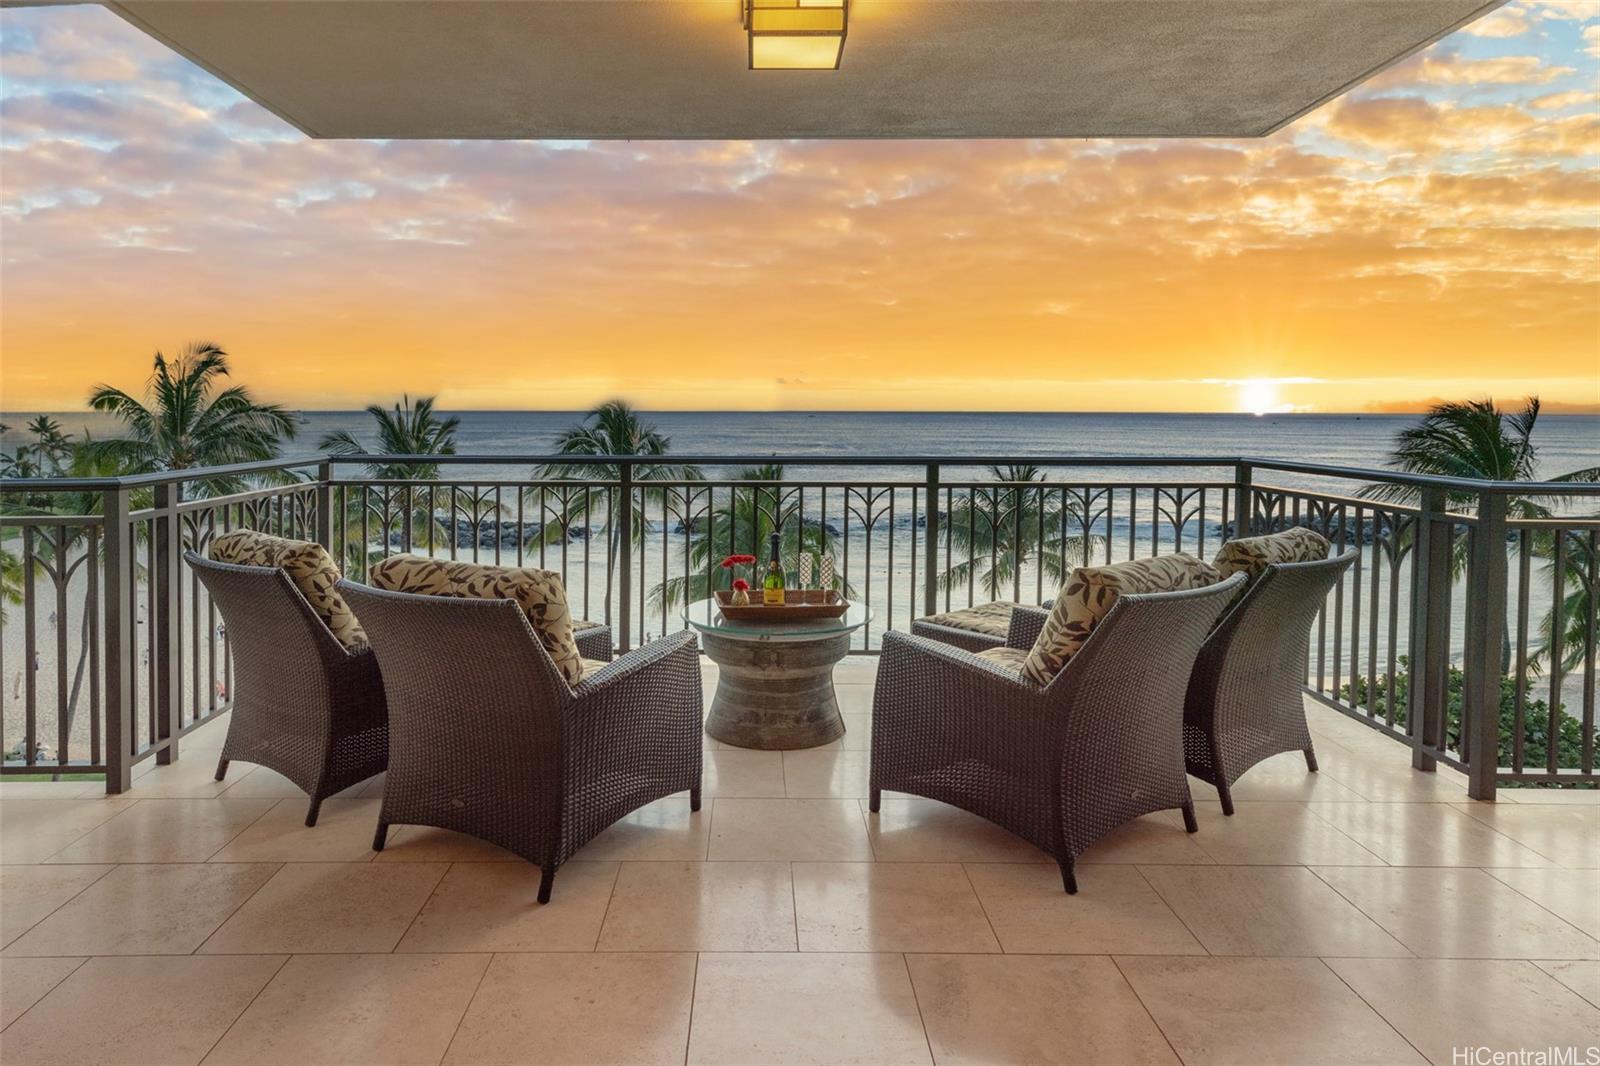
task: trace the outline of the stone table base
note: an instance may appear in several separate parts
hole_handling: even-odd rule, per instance
[[[759,640],[702,632],[700,639],[707,656],[719,666],[718,682],[705,730],[717,740],[743,748],[785,750],[815,747],[839,738],[846,732],[832,681],[833,667],[848,653],[850,633],[832,634],[814,639]]]

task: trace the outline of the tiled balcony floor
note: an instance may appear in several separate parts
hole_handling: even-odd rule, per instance
[[[0,1062],[39,1062],[639,1062],[1451,1063],[1451,1047],[1535,1048],[1600,1045],[1600,808],[1589,795],[1513,792],[1497,805],[1469,803],[1457,773],[1414,774],[1401,747],[1319,706],[1310,708],[1323,773],[1308,776],[1296,754],[1256,768],[1237,787],[1238,815],[1224,820],[1208,787],[1195,783],[1202,831],[1187,836],[1176,814],[1146,817],[1084,856],[1078,897],[1063,895],[1055,866],[1028,845],[977,819],[936,803],[887,794],[880,816],[865,812],[872,660],[849,660],[838,673],[850,733],[833,748],[783,754],[708,746],[703,812],[674,796],[613,827],[560,871],[549,907],[534,904],[538,871],[493,848],[441,831],[401,828],[381,856],[369,851],[381,780],[326,802],[318,828],[303,828],[304,797],[270,771],[236,763],[221,786],[211,780],[222,733],[213,725],[187,739],[177,765],[148,770],[127,797],[107,798],[82,784],[0,785]]]

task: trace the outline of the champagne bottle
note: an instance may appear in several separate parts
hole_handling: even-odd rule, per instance
[[[774,531],[770,536],[770,559],[763,583],[763,597],[762,601],[764,605],[783,605],[785,601],[785,575],[779,558],[780,542],[780,534]]]

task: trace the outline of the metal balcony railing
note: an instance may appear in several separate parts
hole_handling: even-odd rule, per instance
[[[1241,457],[733,456],[382,456],[327,457],[115,478],[0,481],[0,548],[11,558],[0,635],[1,774],[105,773],[108,792],[128,790],[138,762],[176,760],[184,734],[229,709],[231,678],[226,629],[181,554],[240,526],[322,542],[358,581],[375,559],[400,551],[557,570],[576,614],[611,624],[622,649],[682,627],[678,607],[726,579],[717,564],[727,553],[764,551],[768,531],[780,531],[788,567],[800,551],[834,555],[840,584],[876,609],[855,650],[872,654],[886,629],[907,629],[913,617],[994,599],[1036,602],[1051,596],[1072,566],[1179,551],[1209,556],[1226,538],[1304,524],[1361,557],[1324,604],[1305,669],[1308,694],[1410,747],[1413,766],[1430,771],[1441,761],[1467,773],[1472,796],[1491,798],[1498,782],[1595,781],[1596,617],[1600,485],[1493,483]],[[840,472],[894,469],[902,478],[801,477],[751,481],[714,473],[776,462]],[[448,474],[426,479],[365,476],[368,463],[399,470],[443,464]],[[1044,480],[996,481],[981,472],[1020,462],[1039,469]],[[1404,503],[1362,494],[1375,483],[1405,489]],[[1563,518],[1523,518],[1525,501],[1542,501]],[[535,477],[550,462],[594,476]],[[223,476],[254,487],[215,495]]]

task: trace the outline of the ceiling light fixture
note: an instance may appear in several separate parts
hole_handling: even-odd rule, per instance
[[[839,67],[847,30],[848,0],[742,0],[741,18],[748,35],[749,69],[832,70]]]

